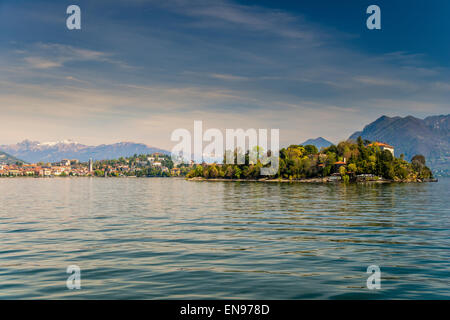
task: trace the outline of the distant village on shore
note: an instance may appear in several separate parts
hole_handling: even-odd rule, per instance
[[[87,162],[81,162],[76,159],[62,159],[61,161],[53,163],[45,163],[41,162],[34,164],[26,164],[18,162],[14,164],[0,164],[0,176],[5,177],[16,177],[20,176],[27,177],[66,177],[70,176],[77,177],[87,177],[92,176],[103,177],[112,176],[110,177],[143,176],[159,176],[164,177],[175,176],[179,176],[186,173],[193,164],[176,166],[168,155],[159,153],[144,155],[136,155],[126,158],[122,157],[116,160],[108,160],[94,161],[91,159]]]

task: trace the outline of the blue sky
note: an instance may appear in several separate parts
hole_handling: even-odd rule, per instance
[[[70,139],[87,144],[133,141],[171,149],[170,133],[177,128],[192,129],[194,120],[203,120],[204,127],[227,128],[280,128],[281,145],[301,142],[312,137],[322,136],[334,142],[344,139],[381,115],[399,116],[412,115],[419,117],[448,113],[450,97],[450,30],[450,1],[283,1],[145,0],[47,1],[1,0],[0,6],[0,109],[2,120],[0,144],[14,143],[24,139],[47,141]],[[69,31],[66,27],[66,8],[72,4],[80,5],[82,12],[82,31]],[[382,30],[367,30],[365,9],[373,3],[381,7]]]

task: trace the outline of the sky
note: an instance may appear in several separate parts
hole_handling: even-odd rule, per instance
[[[432,115],[449,113],[450,89],[450,0],[425,1],[373,0],[348,1],[186,0],[92,0],[88,1],[0,0],[0,144],[11,144],[27,139],[44,142],[70,139],[88,145],[132,141],[168,149],[176,144],[169,139],[172,131],[181,127],[193,131],[193,120],[202,120],[204,128],[232,129],[241,128],[280,129],[280,144],[284,146],[320,136],[336,143],[383,115],[394,116],[412,115],[421,118]],[[81,30],[68,30],[66,26],[66,8],[73,3],[81,7]],[[381,30],[367,30],[367,7],[373,3],[381,7]]]

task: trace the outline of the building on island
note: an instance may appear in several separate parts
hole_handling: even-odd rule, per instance
[[[368,145],[371,146],[377,146],[379,147],[381,151],[387,150],[391,152],[392,156],[394,156],[394,147],[388,144],[381,142],[376,141]]]
[[[346,159],[344,156],[343,161],[337,161],[334,163],[336,171],[337,169],[338,171],[340,167],[346,165]]]

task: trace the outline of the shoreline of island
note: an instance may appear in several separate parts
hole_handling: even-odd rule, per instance
[[[108,177],[91,175],[89,176],[45,176],[47,177],[39,176],[0,176],[0,179],[67,179],[91,178],[100,179],[120,179],[139,178],[137,179],[153,178],[176,179],[188,181],[197,181],[204,182],[202,181],[219,182],[252,182],[275,183],[318,183],[322,184],[339,183],[358,183],[362,184],[367,183],[415,183],[438,182],[440,181],[436,178],[431,178],[411,180],[412,179],[400,180],[394,180],[382,178],[380,177],[376,179],[362,180],[351,180],[347,182],[340,179],[336,179],[332,177],[315,178],[293,179],[270,178],[248,179],[209,178],[199,177],[188,178],[181,176],[106,176]]]
[[[285,179],[270,178],[252,179],[235,179],[215,178],[211,178],[196,177],[192,178],[186,178],[187,181],[199,181],[222,182],[252,182],[275,183],[313,183],[328,184],[349,183],[351,184],[356,183],[360,184],[369,183],[416,183],[437,182],[440,181],[436,178],[434,178],[411,180],[392,180],[383,178],[371,180],[364,180],[344,182],[343,180],[337,179],[330,179],[330,177],[318,178],[292,179],[293,180]]]

